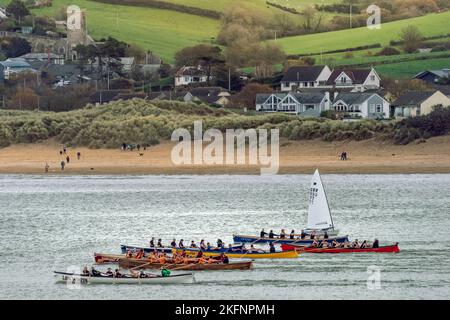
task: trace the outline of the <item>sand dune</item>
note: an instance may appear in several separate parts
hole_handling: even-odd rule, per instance
[[[280,166],[279,173],[283,174],[292,173],[311,173],[315,168],[319,168],[323,173],[450,173],[450,136],[431,138],[425,143],[414,143],[404,146],[399,146],[371,140],[358,142],[354,141],[329,143],[321,141],[282,141],[280,151]],[[80,148],[69,148],[68,153],[71,159],[63,173],[60,168],[60,163],[63,158],[59,153],[63,146],[52,139],[38,144],[20,144],[0,149],[0,173],[12,173],[45,174],[44,169],[46,162],[50,165],[49,174],[260,174],[260,166],[244,165],[236,166],[204,165],[177,166],[171,162],[171,153],[174,143],[165,142],[141,152],[131,151]],[[346,161],[341,161],[338,156],[343,149],[347,151],[350,159]],[[81,159],[77,161],[76,152],[81,152]]]

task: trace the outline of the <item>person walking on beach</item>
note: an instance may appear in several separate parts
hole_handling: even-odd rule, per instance
[[[137,144],[137,151],[139,152],[141,147],[140,144]]]
[[[65,165],[65,163],[63,159],[61,162],[61,170],[64,171]]]
[[[63,151],[61,149],[60,151],[60,155],[63,155]]]
[[[66,158],[67,164],[70,162],[70,158],[67,154]]]
[[[49,166],[47,162],[45,165],[45,171],[47,174],[49,170]]]
[[[79,152],[77,152],[77,158],[79,161],[81,157],[81,153]]]
[[[67,149],[65,146],[63,149],[64,154],[67,154]]]

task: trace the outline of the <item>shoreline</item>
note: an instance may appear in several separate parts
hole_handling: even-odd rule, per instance
[[[64,147],[52,139],[34,144],[19,144],[0,149],[0,175],[12,174],[49,175],[56,176],[69,175],[261,175],[260,167],[253,165],[188,165],[178,166],[173,164],[171,160],[171,152],[175,142],[165,141],[144,151],[123,151],[119,149],[105,149],[69,148],[68,153],[70,161],[62,172],[60,168],[60,163],[65,157],[58,153]],[[330,143],[318,140],[296,141],[280,141],[280,164],[278,174],[311,174],[317,168],[324,174],[450,174],[450,136],[434,137],[423,143],[412,143],[405,146],[393,145],[389,143],[371,140],[361,141],[343,141]],[[348,151],[350,160],[342,161],[338,157],[342,150]],[[46,162],[50,166],[48,174],[44,169]],[[77,160],[76,152],[81,152],[81,159]]]

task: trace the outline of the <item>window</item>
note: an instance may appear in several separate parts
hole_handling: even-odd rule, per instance
[[[375,113],[375,104],[370,104],[369,107],[369,113]]]
[[[308,87],[308,82],[304,82],[303,85],[304,87]]]
[[[341,76],[340,82],[345,84],[347,82],[347,78],[343,76],[342,78]]]
[[[184,79],[185,82],[189,82],[189,77],[187,76],[185,76]]]
[[[376,108],[376,112],[379,113],[383,112],[382,111],[382,105],[381,104],[377,104]]]
[[[314,110],[315,108],[315,106],[313,105],[306,105],[305,108],[305,110]]]
[[[310,86],[313,87],[315,86],[315,82],[310,82]]]
[[[371,81],[375,81],[375,76],[373,75],[371,75],[370,78]]]

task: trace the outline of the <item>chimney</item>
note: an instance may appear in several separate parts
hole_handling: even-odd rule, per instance
[[[340,92],[336,91],[334,93],[333,100],[335,100],[339,93]]]

